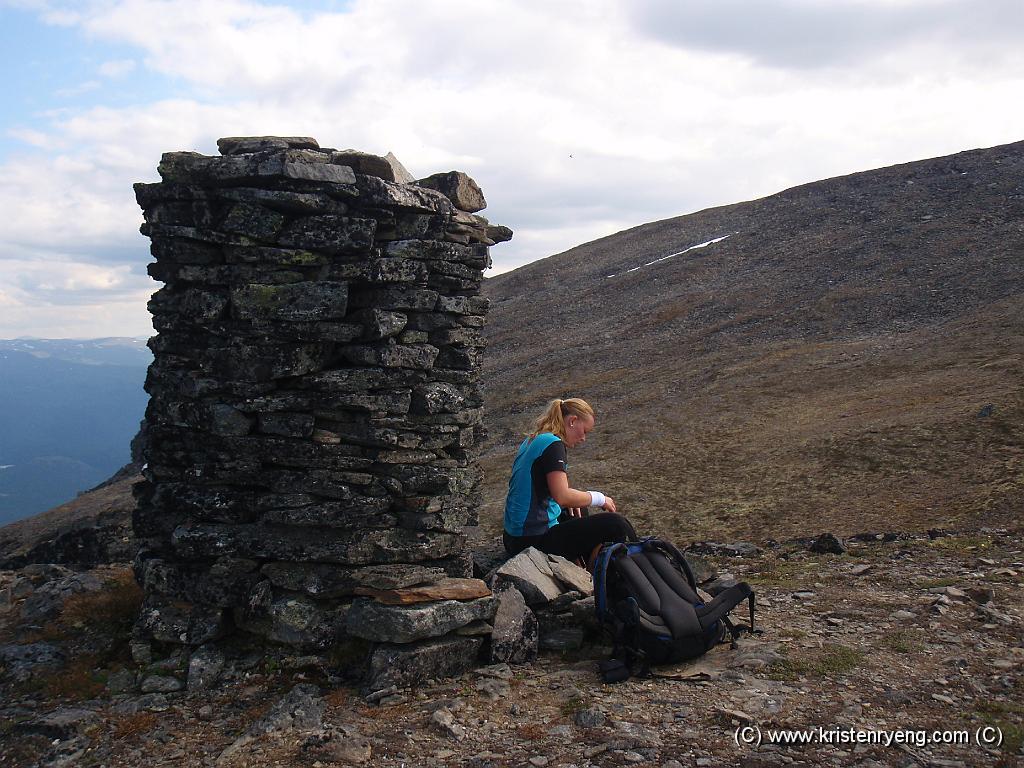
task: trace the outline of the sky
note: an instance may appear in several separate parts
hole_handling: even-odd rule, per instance
[[[159,180],[156,170],[162,152],[186,150],[215,155],[218,136],[312,135],[324,146],[396,155],[416,178],[457,168],[481,184],[489,204],[483,215],[516,231],[513,241],[492,247],[493,275],[642,223],[756,198],[817,179],[1024,139],[1024,4],[1019,0],[266,0],[0,0],[0,337],[84,338],[152,335],[146,300],[160,286],[145,274],[150,258],[131,184]]]

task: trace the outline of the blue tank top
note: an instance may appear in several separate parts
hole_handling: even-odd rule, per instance
[[[538,498],[534,493],[532,478],[532,465],[549,446],[561,438],[551,433],[541,433],[532,439],[528,438],[519,446],[513,465],[505,507],[504,518],[504,529],[511,536],[529,536],[542,535],[551,527],[558,524],[558,518],[562,512],[561,508],[550,495]]]

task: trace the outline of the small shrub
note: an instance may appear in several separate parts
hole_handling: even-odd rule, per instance
[[[586,708],[587,703],[583,697],[579,695],[574,695],[562,703],[560,707],[561,714],[566,717],[572,717],[577,712]]]
[[[142,591],[130,571],[124,571],[108,579],[104,589],[73,595],[64,604],[60,618],[61,623],[75,628],[84,627],[114,637],[129,632],[138,615],[142,600]]]
[[[34,677],[17,687],[19,692],[25,694],[41,694],[49,698],[58,698],[74,701],[79,701],[96,698],[105,692],[106,672],[98,669],[100,665],[100,657],[95,654],[85,654],[75,658],[63,669]]]
[[[66,600],[57,618],[45,624],[38,633],[38,638],[53,642],[89,640],[88,646],[100,650],[95,660],[101,667],[113,661],[127,661],[131,658],[128,650],[131,632],[141,607],[142,591],[128,569],[108,579],[103,589],[73,595]]]
[[[516,732],[519,738],[525,741],[534,741],[543,739],[546,733],[546,729],[544,725],[539,723],[529,723],[517,727]]]
[[[115,724],[113,731],[113,737],[115,741],[128,738],[142,734],[148,733],[154,729],[160,721],[158,715],[152,712],[140,712],[133,714],[127,715]]]
[[[324,695],[324,699],[328,707],[335,708],[343,707],[349,703],[352,699],[352,692],[350,689],[341,687],[331,691]]]
[[[125,569],[108,578],[101,589],[75,594],[66,599],[59,614],[37,631],[23,637],[22,642],[44,641],[56,643],[68,643],[75,652],[63,669],[35,677],[20,686],[18,690],[75,701],[95,698],[104,694],[108,667],[130,662],[129,645],[130,635],[141,606],[142,592],[129,569]]]

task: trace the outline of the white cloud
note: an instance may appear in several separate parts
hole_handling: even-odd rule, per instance
[[[46,148],[50,140],[49,136],[45,133],[41,131],[25,128],[11,128],[6,131],[6,135],[26,144],[40,148]]]
[[[772,66],[790,68],[877,67],[903,52],[928,47],[934,64],[941,68],[969,63],[984,69],[994,58],[1021,63],[1020,31],[1024,25],[1024,6],[1017,0],[798,0],[761,0],[755,4],[743,0],[636,0],[629,5],[636,28],[652,38],[687,49],[734,53]]]
[[[808,0],[776,0],[741,13],[707,12],[716,4],[598,1],[551,4],[512,2],[489,6],[466,0],[357,0],[346,13],[305,14],[266,2],[105,1],[50,9],[96,42],[133,47],[147,70],[171,77],[185,96],[118,108],[103,106],[52,115],[47,123],[8,129],[39,149],[8,156],[0,166],[0,207],[8,216],[0,258],[43,263],[60,253],[103,268],[128,265],[137,276],[148,257],[130,184],[156,180],[155,167],[164,150],[215,152],[216,137],[232,135],[313,135],[325,145],[395,153],[416,176],[456,168],[474,175],[491,203],[485,215],[516,230],[514,240],[491,249],[498,272],[636,224],[771,193],[792,185],[852,171],[1017,140],[1023,117],[1020,26],[993,33],[985,68],[979,70],[980,42],[992,23],[968,20],[959,0],[847,0],[836,5]],[[796,51],[792,63],[771,39],[815,32],[814,24],[832,30],[842,51]],[[678,30],[687,13],[722,32],[697,43]],[[953,33],[961,22],[971,31],[959,47]],[[847,38],[838,33],[850,18],[858,19]],[[100,66],[115,74],[120,57]],[[123,328],[119,335],[145,333],[147,329]],[[783,29],[786,18],[805,26]],[[657,31],[649,25],[666,15]]]
[[[59,89],[55,91],[55,95],[61,98],[65,98],[77,96],[100,89],[101,84],[98,80],[88,80],[80,83],[74,86]]]
[[[132,72],[136,69],[136,61],[129,59],[120,59],[107,61],[101,64],[98,69],[98,73],[103,76],[109,78],[120,78]]]
[[[0,0],[0,8],[5,7],[22,10],[40,12],[44,12],[48,6],[47,0]]]
[[[50,338],[95,337],[120,334],[125,328],[132,328],[137,336],[152,333],[146,302],[156,286],[145,275],[133,274],[129,265],[107,267],[66,259],[41,261],[12,259],[2,259],[0,264],[0,306],[3,310],[3,338],[30,335]]]

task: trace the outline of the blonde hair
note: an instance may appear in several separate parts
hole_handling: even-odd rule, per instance
[[[535,421],[534,430],[528,435],[531,439],[542,433],[549,432],[554,434],[563,439],[566,439],[566,431],[565,418],[570,415],[593,418],[595,414],[593,408],[585,401],[579,398],[571,398],[566,400],[558,399],[551,400],[543,414]]]

